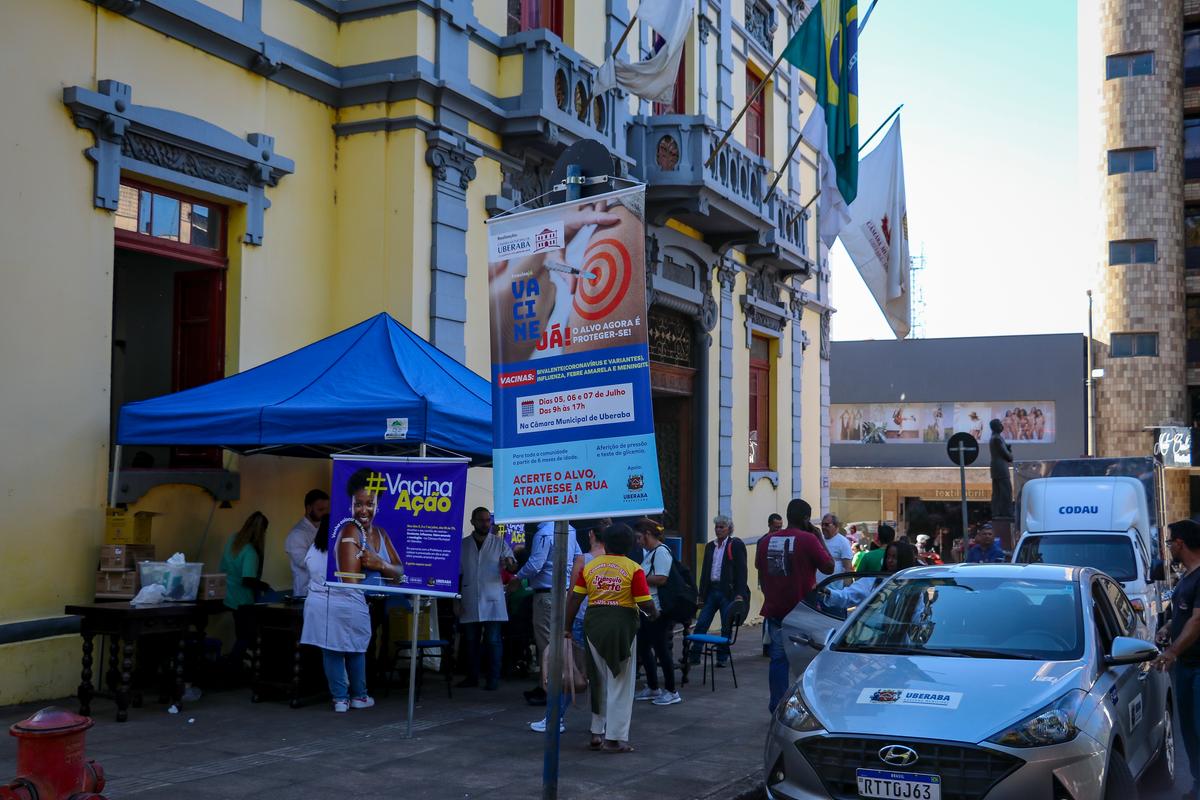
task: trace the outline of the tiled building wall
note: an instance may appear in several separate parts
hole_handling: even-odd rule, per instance
[[[1103,55],[1144,51],[1154,51],[1154,75],[1106,79],[1100,93],[1104,152],[1097,154],[1099,171],[1107,173],[1107,150],[1154,146],[1157,166],[1154,171],[1105,176],[1103,197],[1105,240],[1151,239],[1157,242],[1157,259],[1152,263],[1108,265],[1107,241],[1101,263],[1098,338],[1108,344],[1112,333],[1155,332],[1158,336],[1158,357],[1106,358],[1097,394],[1097,437],[1099,456],[1146,455],[1152,440],[1146,426],[1183,423],[1186,413],[1184,257],[1183,242],[1182,83],[1182,1],[1101,0],[1101,38]]]

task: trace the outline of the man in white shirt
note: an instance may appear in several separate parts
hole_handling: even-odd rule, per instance
[[[508,617],[500,569],[515,571],[516,565],[512,551],[503,538],[493,534],[490,510],[479,506],[472,513],[470,521],[472,526],[471,535],[463,540],[460,568],[460,600],[457,604],[466,654],[467,677],[456,685],[460,687],[475,687],[479,685],[482,656],[481,639],[486,646],[489,657],[489,669],[484,689],[491,691],[498,689],[503,654],[501,627]]]
[[[834,573],[847,572],[853,571],[853,552],[849,540],[839,532],[840,522],[837,516],[833,514],[827,514],[822,518],[821,530],[826,548],[834,562]],[[819,576],[826,577],[832,573],[822,573],[818,571]]]
[[[328,514],[330,505],[328,494],[320,489],[312,489],[304,497],[304,516],[300,519],[286,536],[284,545],[293,575],[293,596],[302,597],[307,594],[310,577],[305,564],[305,557],[309,547],[313,543],[320,519]]]

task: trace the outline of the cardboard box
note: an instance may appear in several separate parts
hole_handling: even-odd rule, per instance
[[[105,513],[105,544],[126,544],[149,545],[151,540],[151,526],[153,517],[158,516],[155,512],[140,511],[135,513],[120,509],[108,508]]]
[[[114,545],[110,544],[101,546],[99,570],[109,572],[122,572],[136,569],[137,563],[144,560],[155,560],[155,549],[153,545]]]
[[[136,594],[139,588],[138,575],[136,571],[117,572],[107,571],[99,571],[96,575],[96,598],[123,598],[132,599]]]
[[[203,600],[209,600],[224,599],[226,595],[226,575],[223,573],[213,573],[209,574],[202,574],[198,595],[198,599]]]

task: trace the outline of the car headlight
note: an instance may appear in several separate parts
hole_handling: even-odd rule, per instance
[[[1074,739],[1078,732],[1075,722],[1077,714],[1087,693],[1082,690],[1074,689],[1012,726],[990,737],[987,741],[1010,747],[1036,747],[1063,743]]]
[[[778,706],[776,710],[776,718],[780,723],[797,732],[808,732],[823,728],[821,724],[812,713],[803,700],[800,683],[798,680],[789,693]]]

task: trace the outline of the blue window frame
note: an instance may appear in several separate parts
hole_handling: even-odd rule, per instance
[[[1109,241],[1109,265],[1152,263],[1156,262],[1156,240],[1123,240],[1123,241]]]
[[[1106,79],[1112,79],[1143,75],[1154,75],[1154,54],[1151,50],[1146,52],[1114,54],[1107,57],[1106,64]]]
[[[1108,151],[1108,174],[1113,175],[1134,172],[1151,172],[1156,170],[1155,148],[1132,148],[1130,149],[1112,150]]]
[[[1158,357],[1158,340],[1157,333],[1138,332],[1140,333],[1111,333],[1109,355],[1114,358],[1137,357]]]

